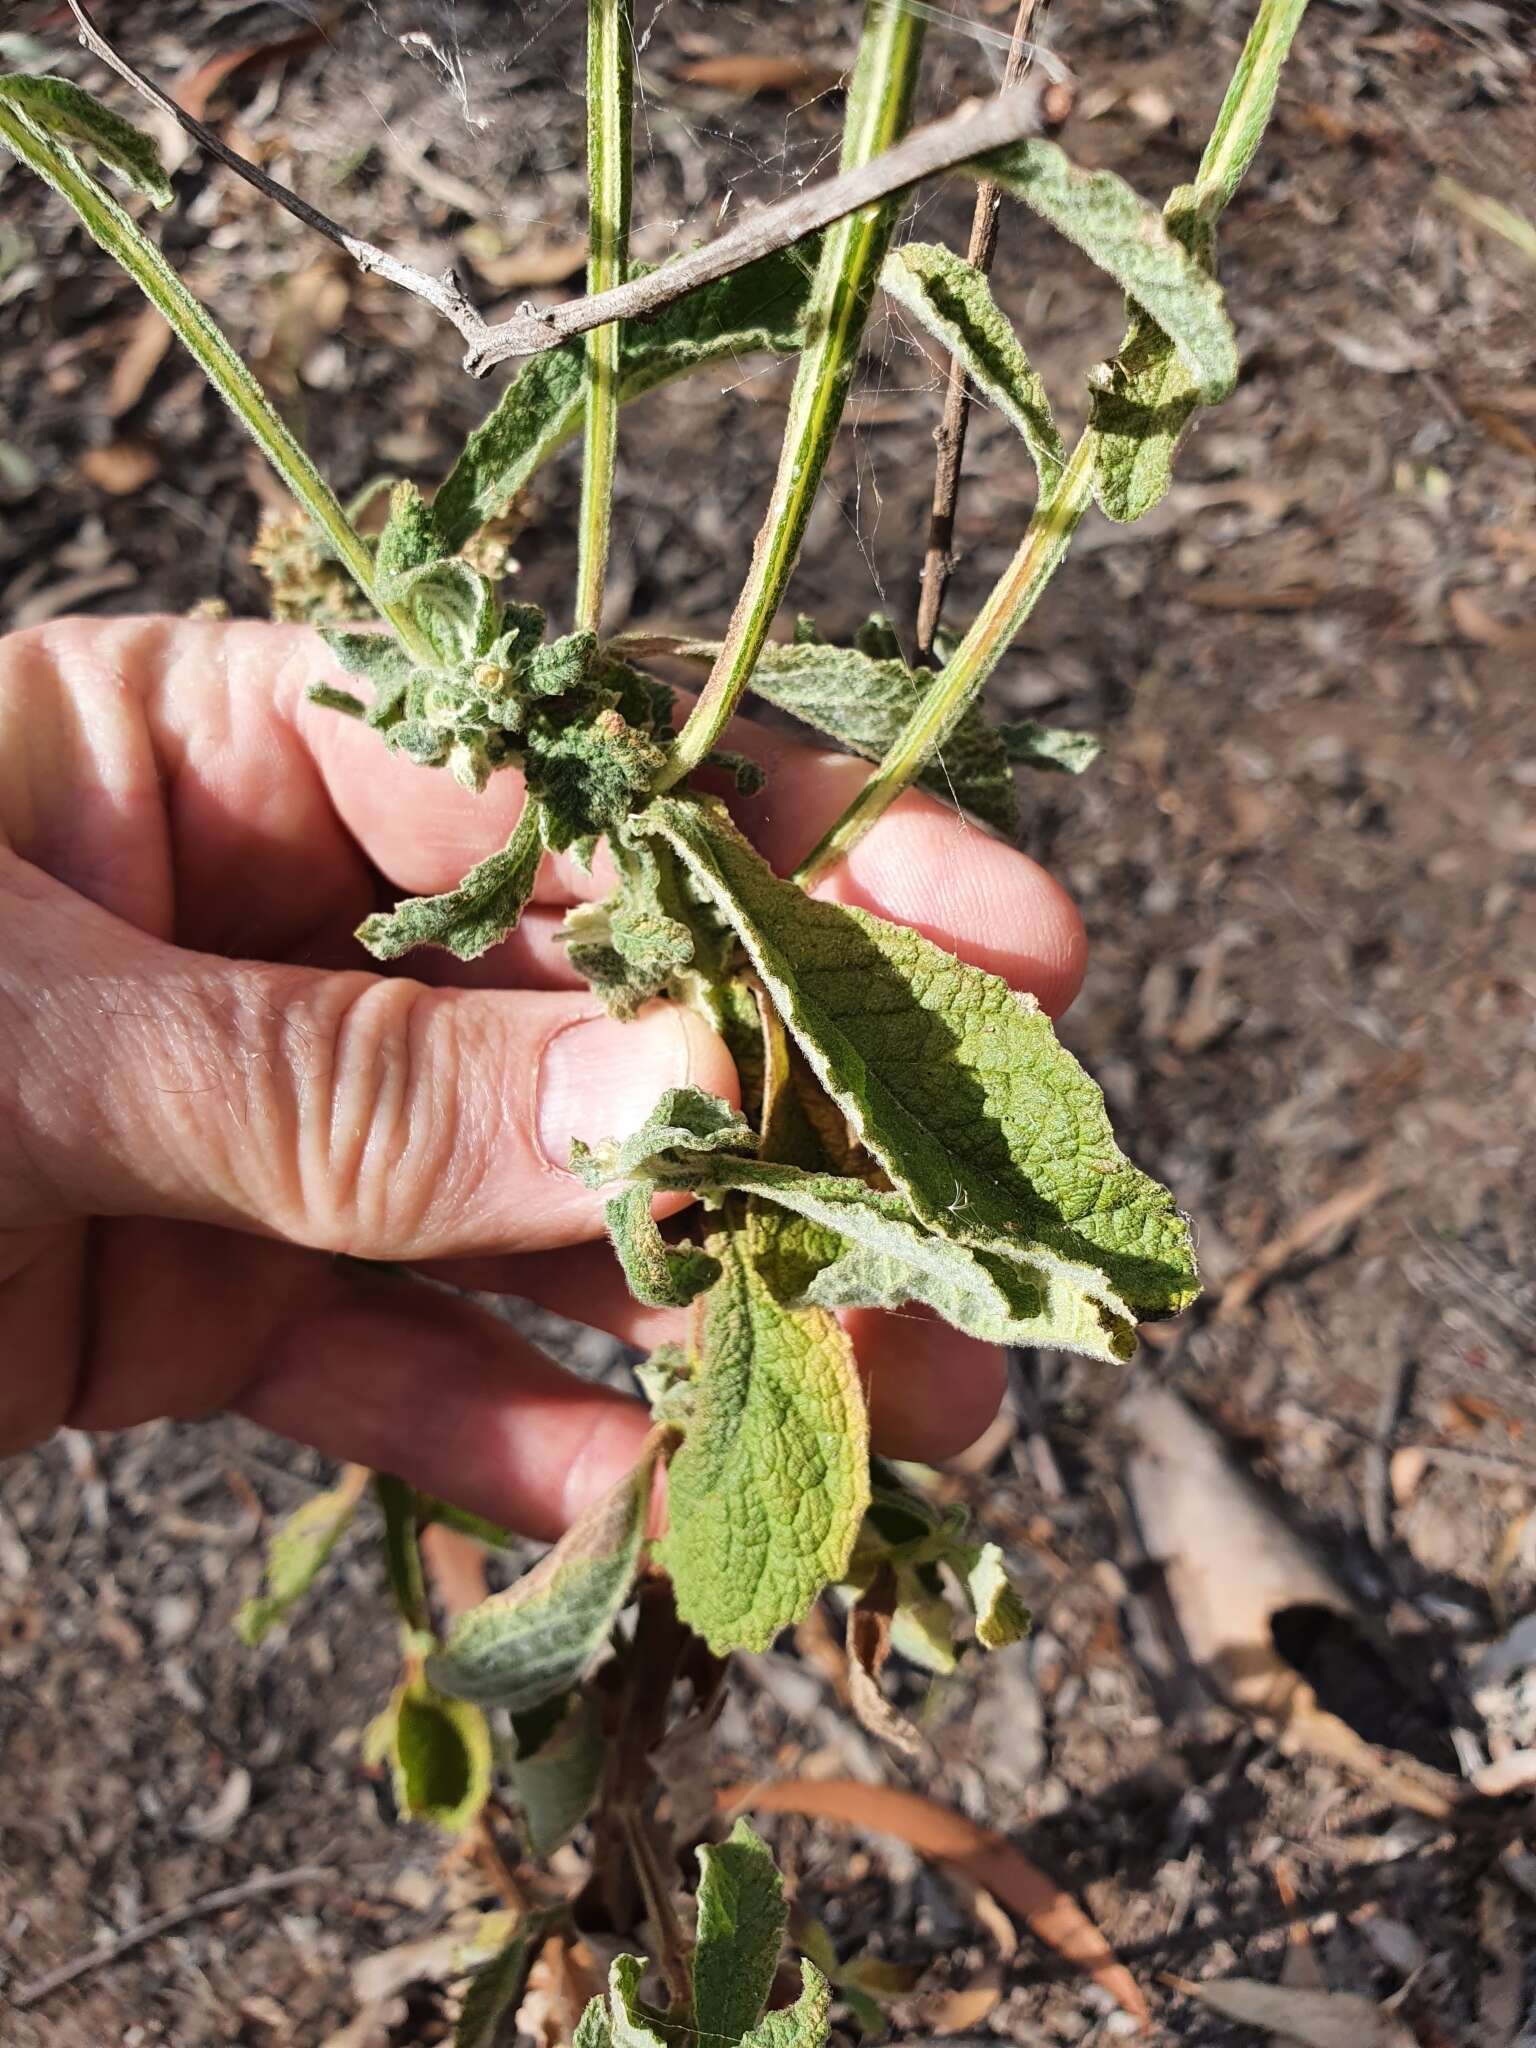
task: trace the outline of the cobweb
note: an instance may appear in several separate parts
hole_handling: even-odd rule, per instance
[[[578,244],[585,230],[582,99],[586,0],[365,0],[366,49],[355,31],[340,51],[355,71],[359,115],[425,194],[469,214],[483,242],[512,253]],[[863,9],[859,0],[813,8],[790,0],[635,0],[636,69],[634,254],[655,262],[835,168],[840,139],[839,77],[851,62]],[[925,538],[932,455],[948,362],[888,301],[877,299],[852,397],[790,602],[819,615],[827,632],[843,638],[870,609],[888,614],[907,645]],[[789,366],[757,357],[700,374],[699,437],[720,436],[701,481],[720,496],[718,550],[738,579],[769,488]],[[626,411],[612,573],[675,614],[682,601],[651,561],[656,521],[677,518],[701,469],[696,435],[629,434],[651,399]],[[928,23],[919,118],[931,118],[997,86],[1008,41],[988,0],[958,0],[955,8],[889,0],[923,14]],[[923,189],[903,211],[897,239],[942,239],[964,248],[973,188],[954,178]],[[713,82],[706,66],[732,60],[782,60],[786,76],[766,91]],[[712,616],[689,619],[697,630],[719,629],[731,594],[722,578],[694,584]],[[580,288],[574,276],[556,286],[513,286],[511,297],[548,301]]]

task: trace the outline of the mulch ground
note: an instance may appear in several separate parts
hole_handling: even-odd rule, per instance
[[[1472,1657],[1536,1591],[1522,1520],[1536,1504],[1536,1299],[1529,1220],[1536,1197],[1536,719],[1532,707],[1536,382],[1529,258],[1472,223],[1439,180],[1527,207],[1536,182],[1529,12],[1490,0],[1318,0],[1303,28],[1276,126],[1224,232],[1224,270],[1245,356],[1242,387],[1190,440],[1166,504],[1131,529],[1093,518],[994,686],[999,704],[1105,733],[1106,756],[1082,782],[1031,785],[1022,841],[1076,892],[1094,941],[1090,980],[1064,1031],[1106,1089],[1124,1142],[1197,1219],[1210,1297],[1137,1365],[1194,1400],[1306,1531],[1455,1727],[1484,1739],[1464,1686]],[[468,1882],[427,1834],[396,1825],[359,1761],[360,1732],[389,1687],[393,1639],[372,1544],[353,1538],[323,1598],[257,1654],[228,1625],[258,1576],[261,1519],[291,1510],[324,1474],[318,1460],[236,1424],[58,1440],[0,1481],[0,1993],[126,1927],[253,1874],[327,1864],[333,1877],[189,1923],[0,2025],[15,2048],[322,2042],[357,2009],[351,1974],[366,1958],[437,1930]],[[722,1773],[824,1771],[908,1781],[1006,1829],[1085,1904],[1181,2042],[1258,2039],[1168,1989],[1163,1976],[1275,1978],[1303,1929],[1324,1985],[1389,1997],[1420,2048],[1516,2038],[1532,1955],[1506,1877],[1519,1806],[1456,1829],[1422,1821],[1338,1766],[1289,1756],[1227,1708],[1165,1691],[1147,1644],[1124,1491],[1120,1384],[1079,1360],[1021,1361],[1011,1417],[946,1483],[1018,1557],[1038,1622],[1032,1641],[921,1702],[930,1756],[905,1765],[850,1725],[815,1657],[749,1659],[718,1739]],[[432,266],[455,260],[488,305],[576,290],[581,259],[580,9],[568,3],[321,6],[322,41],[287,7],[206,9],[177,2],[113,21],[154,75],[208,94],[211,120],[364,233]],[[0,222],[0,621],[262,599],[245,554],[270,487],[247,444],[55,205],[11,173]],[[434,481],[489,398],[459,372],[453,335],[190,156],[162,239],[344,489],[384,469]],[[819,168],[833,149],[856,9],[644,0],[637,254],[655,258]],[[717,631],[763,503],[788,371],[760,360],[653,396],[626,414],[611,621]],[[1049,2043],[1114,2039],[1125,2019],[1028,1938],[1004,1962],[970,1906],[908,1853],[782,1821],[772,1831],[799,1898],[840,1943],[927,1967],[894,2032]],[[876,607],[911,620],[942,369],[896,315],[880,315],[793,595],[835,637]],[[1187,176],[1239,40],[1242,6],[1058,3],[1050,33],[1079,80],[1066,147],[1156,193]],[[1118,339],[1115,294],[1032,221],[1009,214],[996,275],[1064,419],[1082,417],[1085,369]],[[1019,462],[1006,423],[979,413],[972,434],[952,614],[963,618],[1010,554],[1022,517]],[[565,459],[540,478],[518,552],[527,594],[560,609],[572,554],[575,472]],[[11,9],[0,50],[102,84],[51,5]],[[933,29],[931,107],[989,84],[992,45]],[[969,201],[948,187],[919,201],[911,230],[959,240]],[[766,90],[696,69],[741,53],[794,61]],[[408,1992],[396,2042],[440,2038],[440,1996]],[[609,1346],[552,1327],[549,1341],[593,1370],[621,1370]],[[1005,28],[1013,8],[977,0],[969,16]],[[246,47],[250,60],[216,80],[209,60]]]

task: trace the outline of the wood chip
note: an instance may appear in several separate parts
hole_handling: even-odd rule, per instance
[[[139,491],[159,473],[159,458],[143,443],[121,440],[84,452],[78,464],[81,474],[99,489],[113,496],[127,496]]]

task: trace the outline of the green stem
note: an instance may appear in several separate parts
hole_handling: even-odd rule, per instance
[[[134,221],[68,151],[42,137],[11,110],[0,103],[0,140],[66,201],[97,243],[134,281],[175,332],[236,418],[250,433],[283,483],[310,515],[371,604],[392,625],[415,659],[433,659],[410,617],[385,603],[376,592],[372,554],[304,449],[296,441],[231,343]]]
[[[808,888],[851,849],[916,777],[931,754],[944,743],[1022,627],[1066,553],[1079,522],[1091,504],[1098,438],[1090,428],[1082,434],[1054,490],[1037,505],[1017,552],[954,654],[939,672],[909,720],[863,788],[798,869],[794,879]]]
[[[748,577],[711,673],[674,747],[659,786],[669,787],[697,768],[718,742],[752,673],[788,584],[847,400],[868,313],[901,202],[887,201],[849,216],[827,230],[807,309],[807,336],[791,397],[778,473]],[[900,139],[910,119],[924,29],[917,17],[887,0],[867,0],[862,35],[850,91],[840,167],[855,170]]]
[[[1231,200],[1258,147],[1271,114],[1283,66],[1308,0],[1261,0],[1196,174],[1196,188],[1203,208],[1213,220]]]
[[[945,665],[865,786],[797,870],[795,879],[808,888],[851,850],[920,772],[931,753],[945,741],[1031,613],[1038,598],[1065,555],[1080,520],[1092,502],[1099,439],[1091,427],[1082,434],[1054,491],[1039,503],[1016,554],[955,653]],[[1273,108],[1279,76],[1308,0],[1261,0],[1202,159],[1195,182],[1201,208],[1212,224],[1231,199],[1259,144]]]
[[[588,0],[587,94],[589,201],[589,249],[586,290],[593,295],[623,282],[627,272],[632,182],[633,35],[632,0]],[[621,325],[615,321],[587,335],[584,458],[578,538],[578,566],[575,622],[578,630],[599,631],[611,532],[611,512],[618,429]]]

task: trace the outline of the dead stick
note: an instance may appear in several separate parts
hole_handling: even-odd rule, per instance
[[[965,365],[957,354],[950,359],[943,416],[935,435],[937,457],[928,539],[922,574],[917,623],[917,658],[922,663],[930,660],[954,561],[954,527],[971,401],[970,386]],[[991,270],[997,243],[1001,202],[999,187],[985,180],[977,188],[966,260],[984,276]],[[1020,0],[1001,88],[1005,95],[1019,84],[1033,54],[1027,36],[1039,0]]]
[[[287,1871],[259,1875],[207,1894],[179,1908],[169,1910],[132,1929],[111,1942],[22,1985],[10,1994],[10,2005],[23,2011],[57,1990],[119,1960],[147,1942],[192,1921],[304,1883],[333,1881],[336,1873],[325,1866],[303,1866]]]
[[[1039,129],[1042,92],[1033,88],[1005,92],[982,108],[965,108],[912,134],[862,167],[807,186],[787,200],[756,212],[725,235],[609,291],[572,300],[546,311],[526,311],[490,326],[468,299],[452,270],[434,278],[358,237],[252,165],[134,68],[106,39],[80,0],[68,0],[86,45],[154,105],[168,113],[207,150],[276,203],[346,252],[364,273],[376,274],[421,298],[456,328],[468,345],[463,366],[476,377],[508,358],[537,354],[610,322],[645,320],[692,291],[821,231],[837,220],[973,158],[1014,144]]]

